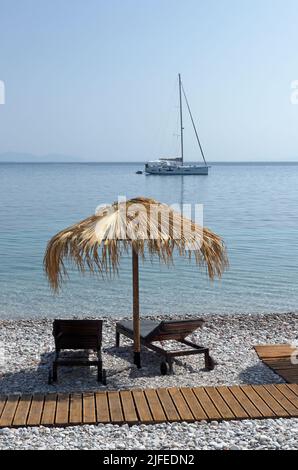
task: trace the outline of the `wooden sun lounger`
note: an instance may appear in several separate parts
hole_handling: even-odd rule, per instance
[[[53,327],[53,334],[55,342],[55,359],[52,365],[52,370],[49,374],[49,383],[57,381],[57,370],[58,366],[97,366],[97,380],[106,385],[106,373],[102,366],[102,357],[101,353],[102,341],[102,320],[54,320]],[[83,357],[60,357],[61,350],[84,350],[88,354]],[[95,351],[97,354],[97,360],[89,360],[88,353],[90,351]]]
[[[164,375],[168,372],[173,373],[173,358],[178,357],[199,354],[204,354],[205,360],[205,366],[207,370],[213,370],[214,366],[214,362],[209,353],[209,349],[196,344],[185,338],[202,326],[205,321],[201,319],[191,319],[187,320],[179,320],[163,321],[141,320],[140,326],[141,338],[141,344],[147,348],[152,350],[164,358],[160,365],[161,374]],[[116,324],[116,346],[119,347],[120,343],[120,334],[121,334],[133,340],[133,321],[121,321]],[[167,341],[171,339],[188,347],[191,349],[167,350],[152,343]]]

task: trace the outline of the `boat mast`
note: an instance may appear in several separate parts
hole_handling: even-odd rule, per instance
[[[182,106],[182,90],[181,76],[179,72],[178,76],[179,80],[179,94],[180,112],[180,130],[181,148],[181,154],[182,166],[183,164],[184,155],[183,140],[183,125]]]

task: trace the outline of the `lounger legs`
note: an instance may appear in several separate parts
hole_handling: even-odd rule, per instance
[[[97,381],[101,382],[104,385],[106,385],[106,372],[103,366],[101,350],[97,350],[97,361],[93,361],[93,363],[88,363],[89,361],[74,362],[68,361],[66,362],[59,360],[59,351],[56,351],[55,358],[52,364],[52,370],[49,371],[48,383],[51,384],[54,382],[57,382],[57,372],[58,366],[74,366],[72,365],[88,366],[90,367],[96,365],[97,367]]]
[[[172,374],[173,372],[173,362],[172,358],[168,358],[167,361],[169,368],[169,373]]]
[[[101,384],[106,385],[106,372],[104,368],[103,370],[102,363],[102,357],[101,350],[98,350],[97,353],[98,362],[97,371],[97,381],[103,383]]]
[[[210,355],[209,353],[209,349],[208,348],[204,354],[205,356],[205,368],[210,371],[214,369],[215,365],[215,363],[213,359]]]
[[[120,334],[117,330],[116,332],[116,347],[119,347],[120,345]]]
[[[100,361],[98,362],[97,373],[97,381],[100,382],[104,383],[103,378],[104,373],[103,375],[102,361]]]
[[[162,361],[160,365],[160,369],[161,375],[173,374],[173,358],[171,357],[167,357],[166,359],[166,363],[165,361]]]
[[[55,359],[53,363],[52,377],[52,381],[55,382],[57,382],[57,363],[59,356],[59,352],[61,351],[56,351],[55,355]]]
[[[134,364],[138,367],[136,368],[141,368],[141,356],[140,352],[134,352]]]
[[[57,382],[57,365],[54,361],[53,366],[53,382]]]

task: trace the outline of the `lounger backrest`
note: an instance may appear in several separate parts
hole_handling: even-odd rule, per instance
[[[54,335],[56,349],[91,349],[95,350],[101,347],[102,337],[102,328],[103,320],[54,320],[53,327],[53,337]]]
[[[146,340],[153,341],[176,340],[182,340],[204,324],[204,319],[191,319],[189,320],[182,320],[162,321],[157,328],[154,329],[146,338]]]

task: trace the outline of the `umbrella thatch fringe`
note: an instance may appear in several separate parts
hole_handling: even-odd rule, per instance
[[[67,277],[66,261],[71,261],[83,274],[87,269],[92,273],[99,273],[103,276],[117,274],[121,256],[131,248],[137,252],[144,260],[146,249],[150,257],[158,256],[161,263],[168,265],[173,262],[173,253],[176,249],[181,257],[194,258],[196,263],[201,266],[206,266],[210,279],[220,277],[228,265],[228,260],[225,247],[222,238],[207,228],[203,228],[173,210],[168,206],[152,199],[142,198],[137,198],[121,203],[115,203],[102,209],[96,214],[56,234],[48,243],[44,259],[44,267],[51,286],[56,291]]]

